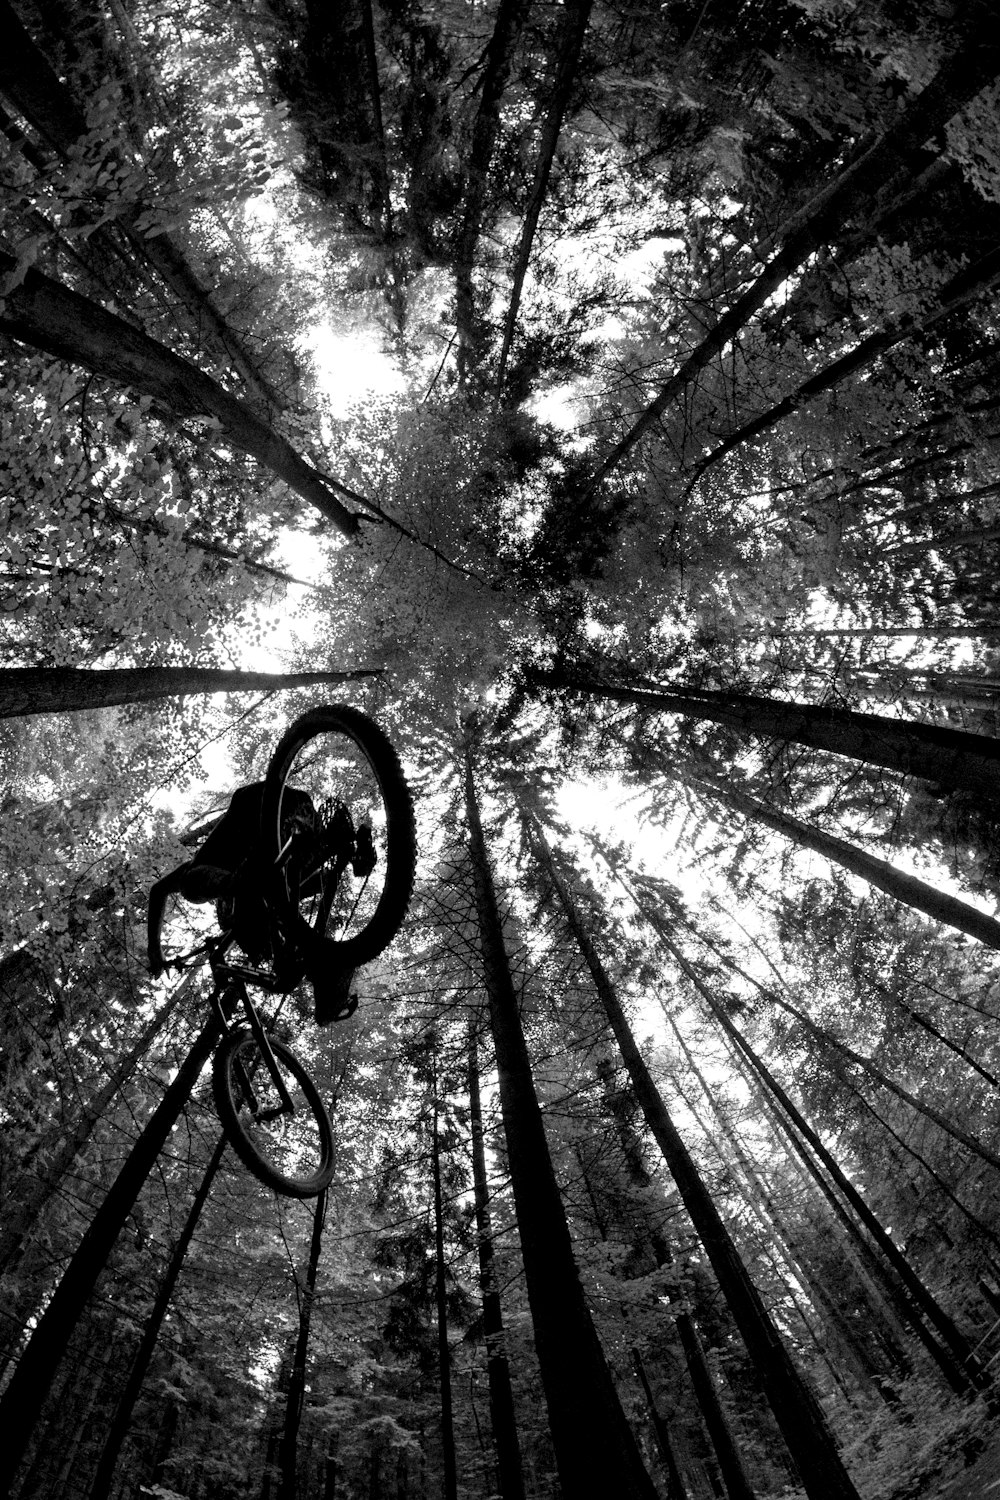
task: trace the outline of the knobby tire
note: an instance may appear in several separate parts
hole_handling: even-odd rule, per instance
[[[254,1074],[267,1075],[267,1067],[251,1030],[244,1026],[227,1033],[216,1052],[212,1077],[215,1105],[224,1130],[241,1161],[260,1181],[283,1195],[302,1199],[318,1196],[331,1183],[334,1173],[332,1126],[318,1090],[304,1066],[284,1043],[273,1037],[269,1039],[274,1056],[296,1079],[316,1128],[320,1160],[318,1167],[304,1176],[291,1176],[277,1169],[244,1129],[245,1111],[241,1109],[242,1087],[236,1072],[236,1055],[250,1043],[249,1056],[255,1060]]]
[[[386,863],[384,884],[375,911],[360,929],[347,938],[327,936],[345,970],[371,961],[388,946],[402,925],[411,897],[415,873],[416,847],[412,800],[395,749],[379,726],[361,711],[345,705],[330,705],[310,711],[294,721],[277,745],[267,771],[262,802],[262,848],[275,860],[280,850],[279,813],[282,789],[294,767],[295,759],[311,740],[324,735],[342,735],[353,741],[367,761],[379,787],[386,820],[385,849],[379,853]]]

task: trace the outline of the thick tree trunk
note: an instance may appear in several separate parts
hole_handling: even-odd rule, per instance
[[[377,669],[363,669],[341,672],[271,673],[195,667],[140,667],[107,669],[47,668],[0,668],[0,717],[19,717],[42,713],[72,712],[155,700],[159,698],[225,692],[258,692],[281,691],[310,686],[331,686],[379,675]]]
[[[675,713],[719,723],[769,739],[786,740],[893,770],[901,775],[923,776],[950,790],[963,789],[993,800],[1000,800],[1000,740],[930,724],[727,691],[661,688],[632,688],[605,683],[558,668],[526,673],[528,688],[564,690],[633,705],[650,713]]]
[[[655,1493],[622,1408],[584,1297],[534,1086],[516,993],[503,938],[502,923],[482,829],[473,774],[471,747],[467,747],[465,765],[466,812],[504,1128],[531,1315],[559,1475],[565,1500],[590,1500],[594,1494],[614,1495],[622,1500],[654,1500]]]
[[[5,41],[0,53],[0,90],[38,133],[64,158],[69,156],[77,142],[87,134],[86,118],[7,0],[0,0],[0,33]],[[140,261],[148,261],[180,300],[194,330],[210,336],[217,352],[237,370],[250,393],[264,405],[278,404],[273,391],[261,375],[238,334],[227,324],[169,232],[146,235],[137,226],[139,210],[119,203],[116,223]],[[104,227],[94,232],[100,240],[109,238]]]
[[[524,1500],[525,1490],[511,1381],[505,1346],[502,1310],[497,1290],[480,1090],[477,1029],[474,1018],[470,1023],[469,1042],[468,1086],[474,1193],[482,1302],[492,1429],[497,1459],[498,1489],[501,1500]]]
[[[147,1317],[143,1333],[98,1462],[89,1493],[89,1500],[107,1500],[111,1493],[117,1461],[129,1430],[135,1405],[138,1400],[186,1255],[225,1151],[226,1137],[222,1135],[212,1155],[175,1246],[154,1303]]]
[[[694,1391],[716,1453],[729,1500],[755,1500],[755,1494],[728,1421],[723,1410],[698,1332],[690,1314],[681,1314],[676,1321]]]
[[[0,1497],[8,1495],[21,1460],[29,1444],[59,1364],[74,1329],[112,1249],[165,1142],[219,1036],[219,1026],[214,1017],[204,1027],[169,1088],[140,1135],[76,1251],[37,1324],[0,1401],[0,1429],[5,1435],[0,1448]]]
[[[733,1431],[706,1363],[701,1342],[694,1319],[689,1312],[676,1313],[674,1320],[688,1364],[695,1398],[717,1458],[729,1500],[754,1500],[754,1492]],[[649,1198],[653,1185],[642,1156],[642,1150],[631,1111],[624,1106],[626,1091],[613,1087],[613,1079],[617,1064],[610,1054],[597,1065],[606,1105],[611,1114],[625,1159],[630,1182],[641,1190],[643,1196],[629,1211],[629,1220],[641,1225],[644,1248],[657,1266],[670,1266],[673,1262],[673,1256],[668,1243],[649,1213]],[[529,840],[543,842],[539,851],[546,868],[550,868],[549,851],[540,830],[525,822]],[[633,1349],[633,1360],[641,1370],[638,1352]],[[765,1221],[765,1232],[770,1233],[773,1226]],[[626,1096],[631,1102],[634,1097],[630,1089]]]
[[[857,1492],[844,1467],[818,1402],[795,1368],[691,1156],[668,1113],[637,1046],[611,981],[565,887],[540,840],[539,848],[575,938],[586,961],[648,1126],[659,1146],[708,1257],[753,1362],[788,1449],[798,1469],[809,1500],[857,1500]]]
[[[992,81],[1000,67],[1000,47],[991,24],[991,7],[983,2],[974,8],[983,21],[981,29],[970,20],[968,40],[950,57],[890,128],[871,144],[863,143],[841,175],[812,199],[796,220],[784,226],[784,243],[751,286],[722,315],[598,468],[587,491],[593,490],[623,461],[669,406],[712,361],[725,350],[786,279],[821,246],[840,237],[846,221],[867,210],[871,200],[907,163],[908,156],[943,129],[948,120]]]
[[[203,417],[214,419],[226,441],[258,461],[314,507],[341,532],[352,537],[359,533],[359,518],[336,498],[335,490],[345,493],[344,487],[320,475],[252,406],[227,392],[213,378],[115,314],[32,267],[6,292],[0,316],[0,332],[152,398],[176,418]],[[16,257],[0,248],[0,278],[16,272]]]

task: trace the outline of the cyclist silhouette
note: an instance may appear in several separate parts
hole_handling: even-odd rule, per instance
[[[216,902],[220,926],[231,933],[253,963],[265,962],[278,949],[271,941],[272,920],[261,890],[269,874],[262,856],[260,831],[264,781],[237,788],[223,817],[216,823],[191,859],[183,863],[151,886],[148,908],[148,962],[154,977],[169,966],[162,953],[160,930],[168,896],[175,895],[193,903]],[[295,939],[305,961],[305,973],[313,987],[316,1022],[324,1025],[352,1015],[357,1007],[357,998],[349,993],[355,970],[343,966],[334,943],[312,930],[305,921],[297,917]],[[282,813],[289,827],[317,832],[318,822],[312,799],[304,792],[286,786]],[[334,821],[333,836],[355,834],[347,814],[345,830]],[[353,862],[356,872],[364,857],[360,848]]]

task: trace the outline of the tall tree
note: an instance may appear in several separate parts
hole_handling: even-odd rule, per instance
[[[465,807],[506,1142],[532,1320],[560,1480],[568,1500],[592,1494],[595,1484],[626,1496],[652,1497],[654,1492],[622,1408],[586,1305],[538,1105],[503,934],[503,925],[486,848],[474,776],[471,734],[465,746]]]
[[[873,196],[887,185],[901,169],[905,170],[910,153],[935,134],[969,101],[994,80],[1000,65],[1000,54],[994,46],[981,46],[981,37],[971,14],[969,35],[896,121],[878,140],[860,142],[846,168],[832,183],[820,190],[794,219],[783,226],[782,245],[748,289],[735,299],[598,467],[590,483],[591,490],[603,482],[662,416],[667,408],[717,355],[721,354],[776,290],[814,251],[837,235],[844,223],[865,212]],[[979,6],[973,8],[985,19],[988,8]]]
[[[730,1234],[660,1096],[636,1043],[610,978],[553,863],[539,841],[547,871],[587,963],[647,1123],[660,1148],[704,1246],[754,1363],[786,1444],[795,1461],[810,1500],[831,1500],[835,1496],[851,1500],[858,1494],[841,1459],[818,1402],[796,1370],[778,1332],[750,1278]]]
[[[166,697],[244,691],[265,692],[313,686],[327,687],[378,675],[378,670],[359,669],[344,672],[324,671],[285,674],[196,667],[56,668],[9,668],[0,669],[0,717],[20,717],[31,714],[72,712],[150,701]]]

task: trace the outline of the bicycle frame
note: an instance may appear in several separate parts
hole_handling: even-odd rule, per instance
[[[295,1114],[295,1108],[270,1045],[267,1030],[247,988],[248,981],[268,993],[281,993],[275,976],[251,966],[227,963],[223,957],[234,940],[231,932],[224,932],[184,957],[183,962],[201,952],[206,954],[213,976],[213,987],[210,1002],[224,1033],[232,1029],[232,1008],[223,1004],[223,995],[235,991],[281,1101],[280,1108],[263,1112],[260,1117],[268,1121],[282,1113]],[[253,1111],[257,1113],[251,1079],[240,1064],[241,1083]]]

